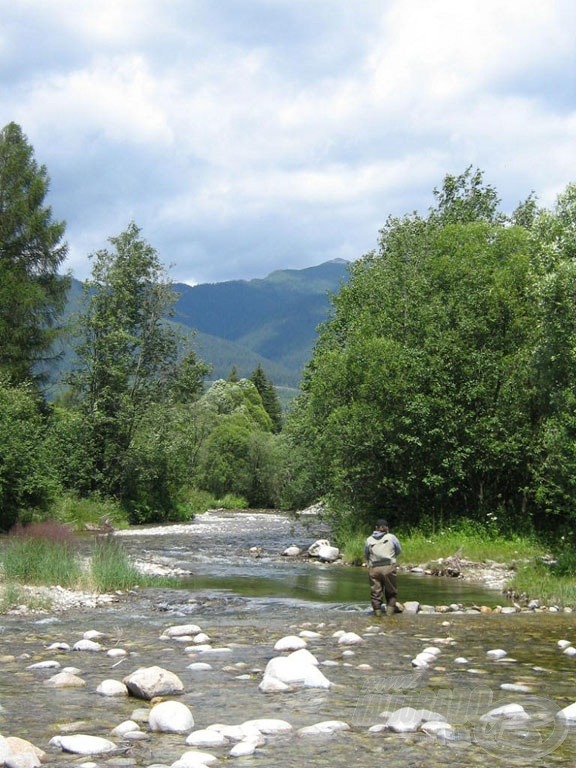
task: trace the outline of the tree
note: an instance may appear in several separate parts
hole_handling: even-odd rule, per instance
[[[56,273],[66,257],[67,247],[62,241],[66,224],[53,220],[51,208],[43,204],[49,188],[49,179],[45,166],[36,164],[33,150],[19,126],[12,121],[0,131],[0,369],[16,383],[34,379],[40,381],[47,377],[42,365],[49,357],[51,348],[58,330],[57,319],[64,306],[69,280]]]
[[[416,214],[389,219],[381,232],[378,251],[366,255],[351,267],[351,280],[335,296],[333,317],[322,327],[311,362],[305,372],[302,396],[297,402],[287,427],[292,441],[304,455],[313,472],[311,486],[353,516],[367,520],[378,512],[408,525],[429,517],[445,522],[462,516],[483,520],[488,512],[502,514],[510,525],[528,515],[534,496],[530,483],[539,420],[534,418],[536,401],[534,359],[541,308],[537,299],[536,247],[530,229],[512,224],[498,211],[495,190],[482,186],[482,174],[468,172],[459,177],[448,177],[437,195],[438,205],[424,218]]]
[[[139,425],[150,407],[167,397],[177,369],[177,339],[174,329],[166,322],[176,298],[155,250],[141,238],[139,228],[132,222],[124,233],[108,239],[114,249],[97,251],[93,256],[92,278],[85,283],[87,306],[79,321],[81,341],[76,350],[79,364],[68,380],[86,418],[87,438],[94,449],[94,475],[91,488],[123,498],[126,488],[125,459]]]
[[[258,365],[249,378],[254,384],[260,395],[265,409],[272,421],[273,426],[273,430],[276,434],[281,431],[283,422],[282,413],[282,408],[275,388],[272,382],[266,376],[261,364]]]

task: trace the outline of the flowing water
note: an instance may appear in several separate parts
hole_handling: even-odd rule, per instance
[[[369,615],[366,570],[285,558],[281,553],[292,543],[304,548],[327,533],[317,519],[295,521],[279,514],[211,512],[184,526],[133,529],[119,535],[128,552],[142,564],[182,572],[181,589],[139,590],[106,607],[36,617],[0,616],[0,734],[25,737],[46,751],[48,765],[79,765],[87,760],[48,746],[51,736],[67,731],[110,737],[110,730],[147,703],[128,697],[100,697],[95,691],[102,679],[121,679],[138,667],[158,665],[174,671],[184,683],[185,693],[179,699],[191,707],[197,729],[215,723],[239,724],[250,718],[282,718],[297,728],[328,720],[346,720],[352,730],[327,737],[271,736],[252,758],[240,758],[239,765],[362,767],[376,762],[393,768],[498,764],[504,765],[573,766],[576,727],[562,727],[554,713],[576,700],[576,660],[560,652],[557,640],[576,640],[571,614],[468,615],[464,614],[401,615],[376,621]],[[305,689],[283,694],[263,694],[257,689],[277,639],[306,629],[319,632],[307,645],[323,664],[321,668],[333,685],[329,690]],[[399,575],[400,599],[432,604],[457,602],[495,605],[503,602],[502,595],[454,580]],[[181,735],[151,734],[145,742],[125,743],[114,737],[121,753],[96,757],[97,765],[127,766],[169,765],[190,749]],[[418,734],[371,733],[369,727],[385,722],[385,712],[408,705],[443,712],[455,727],[456,738],[449,742]],[[167,626],[191,622],[201,625],[217,651],[186,653],[179,643],[159,638]],[[52,642],[76,643],[88,629],[102,631],[104,647],[122,646],[129,654],[121,661],[101,653],[47,650]],[[43,684],[57,669],[29,669],[30,665],[47,659],[78,668],[86,688],[54,690]],[[517,722],[481,723],[478,715],[499,704],[520,703],[531,716],[520,728]],[[416,654],[431,644],[441,649],[437,661],[426,670],[415,669],[411,663]],[[364,641],[351,649],[337,644],[336,630],[357,632]],[[187,665],[198,660],[210,662],[212,670],[194,673]],[[502,661],[491,661],[486,651],[500,647],[508,652]],[[208,749],[224,763],[229,749]],[[522,691],[505,690],[522,684]]]

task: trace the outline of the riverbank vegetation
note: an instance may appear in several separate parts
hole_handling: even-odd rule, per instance
[[[173,318],[175,293],[159,256],[134,222],[91,256],[92,271],[70,327],[60,327],[59,320],[69,281],[57,273],[65,258],[64,229],[45,202],[50,181],[19,126],[11,123],[0,131],[0,428],[0,530],[55,519],[79,529],[186,520],[207,508],[223,506],[298,509],[321,500],[330,512],[336,536],[352,550],[376,517],[386,516],[424,561],[430,547],[436,558],[450,552],[452,531],[475,530],[465,538],[466,557],[500,559],[494,550],[497,543],[512,556],[516,547],[550,551],[560,577],[571,579],[570,555],[576,512],[576,267],[576,186],[570,184],[551,209],[540,208],[532,195],[511,213],[502,212],[496,191],[471,167],[459,176],[446,176],[428,213],[389,218],[380,232],[377,248],[351,265],[349,280],[333,298],[331,318],[320,327],[316,345],[303,374],[301,393],[283,416],[275,389],[259,365],[250,378],[239,379],[233,368],[227,380],[209,381],[210,371],[197,354],[193,336],[183,336]],[[67,374],[59,381],[50,381],[51,359],[64,354]]]

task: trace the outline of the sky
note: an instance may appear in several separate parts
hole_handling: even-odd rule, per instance
[[[135,221],[175,282],[200,283],[265,277],[276,269],[301,269],[337,258],[353,260],[374,249],[387,217],[427,211],[446,174],[460,174],[472,165],[498,191],[504,210],[511,211],[533,191],[542,205],[550,208],[569,182],[576,182],[576,2],[572,0],[97,0],[0,0],[0,126],[18,122],[52,181],[47,199],[56,220],[65,220],[69,254],[64,268],[81,281],[91,275],[91,255]]]

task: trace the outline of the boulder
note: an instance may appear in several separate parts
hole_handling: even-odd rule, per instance
[[[323,562],[333,562],[340,557],[340,552],[338,548],[332,546],[328,540],[316,540],[308,549],[309,556],[317,559]]]
[[[149,728],[152,732],[172,733],[176,733],[180,734],[187,733],[194,727],[194,719],[191,711],[188,706],[181,702],[175,701],[164,701],[157,704],[151,709],[148,720]]]
[[[122,680],[126,686],[130,694],[138,698],[149,700],[155,697],[179,694],[183,693],[184,687],[180,679],[173,673],[158,666],[137,669]]]

